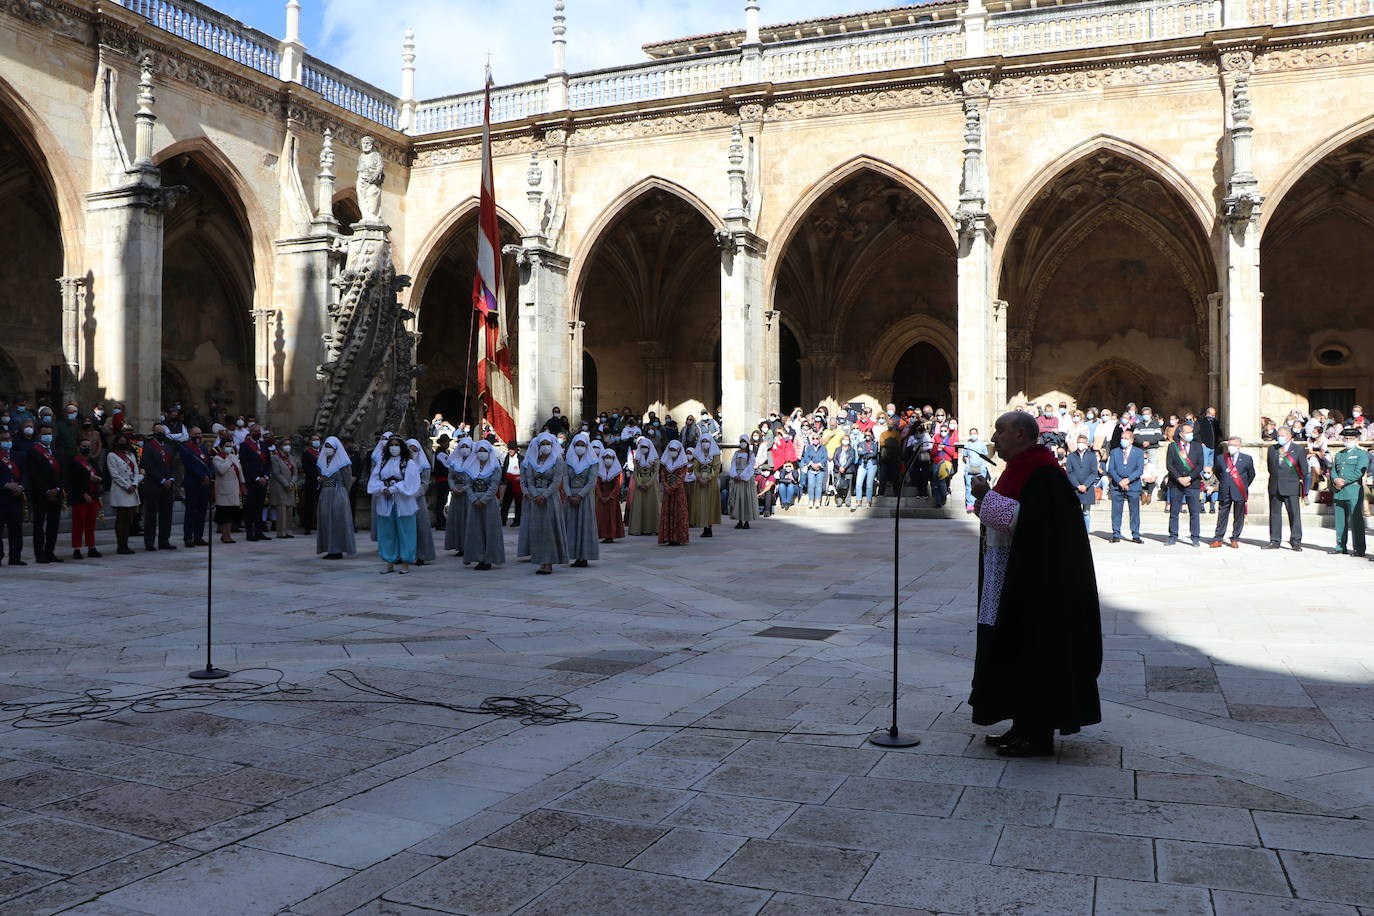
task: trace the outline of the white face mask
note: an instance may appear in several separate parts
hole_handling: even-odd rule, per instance
[[[1188,433],[1183,433],[1182,438],[1185,443],[1191,443],[1194,438],[1194,434],[1190,432]]]
[[[1086,451],[1088,445],[1084,442],[1077,442],[1076,445],[1076,450],[1080,452]]]
[[[401,448],[398,446],[390,446],[389,449],[389,454],[394,457],[398,457],[401,453]]]
[[[1240,454],[1240,446],[1236,445],[1228,445],[1228,453],[1233,456]]]
[[[1362,417],[1362,411],[1358,410],[1353,410],[1351,416],[1357,419]]]
[[[330,445],[327,445],[323,447],[325,452],[332,455],[336,450],[334,446]]]
[[[285,454],[289,454],[291,451],[291,445],[283,445],[280,450]]]
[[[321,444],[319,440],[312,440],[311,445],[312,447],[317,449],[320,448]]]
[[[586,451],[586,445],[580,442],[574,445],[574,450],[580,454]]]
[[[471,448],[468,445],[464,445],[459,447],[459,453],[466,457],[471,452]]]
[[[1121,442],[1123,449],[1128,449],[1132,447],[1133,443],[1132,439],[1128,439],[1122,438]]]
[[[538,452],[541,458],[546,457],[551,453],[551,446],[546,443],[539,445]]]
[[[1285,435],[1276,437],[1277,441],[1280,446],[1287,446],[1290,441],[1289,437]]]

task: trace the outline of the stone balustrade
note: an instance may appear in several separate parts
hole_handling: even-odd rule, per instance
[[[434,133],[474,126],[482,124],[484,92],[480,90],[424,101],[417,106],[416,133]],[[517,120],[545,112],[547,108],[548,90],[547,82],[541,79],[497,88],[492,91],[492,118],[494,122]]]
[[[115,0],[122,6],[144,17],[161,29],[260,72],[276,77],[280,62],[279,43],[276,38],[249,27],[195,0]]]
[[[1199,34],[1222,27],[1222,5],[1220,0],[1148,0],[1122,3],[1118,0],[1103,0],[1051,8],[993,13],[989,18],[987,33],[987,54],[1012,55],[1163,39]]]
[[[1374,0],[1252,0],[1248,6],[1250,23],[1280,25],[1374,15]]]
[[[399,98],[345,73],[307,54],[302,67],[301,78],[302,85],[318,93],[327,100],[347,110],[393,129],[399,127]]]
[[[764,51],[764,79],[774,82],[786,82],[830,76],[891,70],[930,65],[962,57],[964,53],[964,37],[959,21],[929,22],[897,28],[817,39],[805,39],[766,45]]]

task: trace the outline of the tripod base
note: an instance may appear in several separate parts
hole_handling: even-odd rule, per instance
[[[207,664],[206,668],[190,671],[187,676],[192,679],[205,680],[222,679],[230,676],[231,672]]]
[[[913,747],[920,744],[920,739],[912,735],[901,733],[895,727],[877,731],[867,739],[869,743],[880,747],[901,748]]]

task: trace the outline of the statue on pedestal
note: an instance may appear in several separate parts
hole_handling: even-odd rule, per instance
[[[356,183],[355,187],[361,215],[361,223],[381,224],[381,187],[385,178],[383,157],[376,149],[374,139],[365,135],[360,142],[361,154],[358,161]]]

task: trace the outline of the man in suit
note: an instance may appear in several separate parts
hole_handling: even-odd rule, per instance
[[[145,440],[139,464],[144,473],[142,488],[142,501],[144,516],[143,534],[145,551],[177,549],[170,541],[172,512],[175,493],[175,467],[174,462],[175,446],[168,440],[166,427],[160,423],[154,425],[153,435]]]
[[[1097,453],[1088,448],[1088,439],[1086,435],[1078,435],[1073,452],[1068,455],[1066,462],[1066,473],[1078,499],[1086,528],[1091,532],[1091,509],[1096,500],[1095,489],[1101,478]]]
[[[1131,534],[1131,542],[1138,544],[1143,543],[1140,533],[1140,507],[1145,458],[1143,451],[1134,445],[1134,430],[1123,427],[1120,432],[1120,446],[1112,451],[1107,465],[1112,497],[1112,543],[1120,542],[1123,506],[1129,506]]]
[[[258,541],[267,539],[263,533],[263,513],[270,476],[270,457],[262,440],[261,426],[255,423],[249,427],[249,434],[243,441],[239,455],[246,488],[244,503],[244,528],[247,541]]]
[[[23,471],[27,484],[33,535],[33,547],[36,560],[40,564],[64,562],[54,554],[58,534],[64,494],[61,465],[53,451],[53,428],[43,424],[37,431],[37,440],[26,453]]]
[[[209,452],[203,444],[201,430],[192,426],[188,431],[188,440],[179,446],[179,455],[183,469],[184,512],[183,539],[185,547],[208,546],[205,534],[208,508],[214,485],[214,473],[211,465]]]
[[[1218,484],[1220,509],[1214,539],[1209,543],[1212,548],[1221,548],[1230,517],[1232,534],[1229,544],[1230,548],[1239,548],[1241,535],[1248,510],[1248,491],[1256,475],[1253,459],[1241,450],[1241,439],[1233,436],[1218,453],[1213,467]]]
[[[1179,425],[1175,439],[1166,446],[1166,467],[1169,507],[1169,535],[1165,545],[1176,545],[1178,538],[1179,518],[1183,506],[1187,504],[1190,520],[1190,544],[1195,547],[1200,546],[1201,503],[1199,499],[1203,472],[1205,466],[1203,444],[1195,440],[1195,425],[1189,421]]]
[[[0,424],[0,561],[4,558],[3,551],[7,542],[9,550],[9,564],[15,566],[27,565],[22,559],[22,521],[25,483],[21,465],[12,456],[13,444],[11,434],[7,426]]]
[[[1267,448],[1267,464],[1269,475],[1269,543],[1261,549],[1280,549],[1282,537],[1282,514],[1285,510],[1288,515],[1292,548],[1296,551],[1302,550],[1301,498],[1306,495],[1310,486],[1310,474],[1305,450],[1292,440],[1290,429],[1281,425],[1276,432],[1276,444]]]

